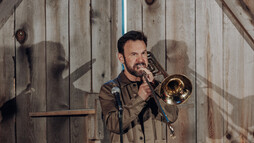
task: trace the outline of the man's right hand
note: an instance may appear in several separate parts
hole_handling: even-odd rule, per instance
[[[150,90],[149,86],[145,80],[143,76],[143,83],[141,84],[139,88],[138,95],[144,100],[146,100],[152,93],[151,88]]]

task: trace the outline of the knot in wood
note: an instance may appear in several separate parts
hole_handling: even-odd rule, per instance
[[[148,5],[152,5],[155,1],[156,0],[145,0],[145,1]]]
[[[16,31],[15,36],[17,40],[20,44],[23,44],[26,40],[26,36],[27,36],[26,32],[22,29],[20,29]]]

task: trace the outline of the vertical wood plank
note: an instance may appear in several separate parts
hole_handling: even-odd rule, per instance
[[[224,74],[225,100],[225,106],[226,108],[224,112],[222,112],[226,121],[225,127],[226,137],[225,141],[232,142],[254,142],[253,133],[253,124],[254,122],[253,108],[250,107],[253,106],[253,98],[254,100],[253,91],[253,78],[254,74],[253,73],[254,67],[253,62],[254,56],[254,52],[234,26],[226,15],[224,15],[224,52]]]
[[[178,119],[173,125],[175,128],[177,139],[173,140],[169,138],[168,142],[196,142],[195,135],[196,128],[195,125],[195,111],[194,107],[195,101],[195,78],[190,74],[189,69],[195,71],[195,1],[193,0],[188,1],[182,0],[177,0],[179,1],[173,0],[175,1],[166,1],[166,35],[167,43],[166,41],[167,59],[167,70],[170,75],[178,73],[186,75],[190,79],[193,84],[193,89],[192,94],[188,101],[182,105],[178,106],[180,110],[179,109],[179,114]]]
[[[122,71],[122,67],[120,62],[118,59],[118,54],[117,44],[118,40],[122,35],[122,1],[116,0],[112,0],[111,3],[110,7],[111,9],[111,45],[111,79],[112,79],[116,78],[121,71]]]
[[[111,55],[110,51],[111,47],[110,40],[111,35],[110,26],[111,17],[110,12],[110,1],[93,0],[92,2],[91,0],[92,10],[92,58],[96,60],[92,67],[92,91],[96,93],[98,93],[102,84],[110,80],[111,76],[111,64],[110,66],[111,60]]]
[[[165,58],[166,52],[165,54],[166,49],[165,45],[166,41],[166,36],[165,38],[166,33],[165,24],[165,11],[166,13],[165,6],[165,0],[158,0],[153,3],[154,4],[148,5],[144,0],[143,3],[143,32],[144,32],[148,39],[148,43],[147,50],[151,51],[162,66],[165,70],[166,56]],[[156,140],[166,140],[166,124],[164,123],[159,122],[155,122],[157,128],[162,128],[162,130],[156,130]]]
[[[0,74],[0,127],[0,142],[2,143],[6,142],[11,143],[15,143],[15,101],[15,89],[15,81],[14,77],[15,75],[14,62],[13,57],[15,57],[15,49],[13,33],[14,33],[14,15],[11,15],[2,28],[0,25]],[[14,8],[13,7],[12,10],[12,14],[14,10]]]
[[[68,10],[68,0],[46,0],[46,40],[47,72],[47,111],[58,110],[65,110],[69,109],[69,96],[70,88],[69,79],[70,81],[69,72],[69,57],[68,20],[69,15]],[[69,117],[55,117],[53,118],[47,118],[47,138],[48,142],[56,142],[66,143],[70,141],[69,126]]]
[[[126,1],[127,5],[127,31],[134,30],[143,31],[143,22],[142,24],[143,14],[142,15],[143,8],[142,1],[138,0],[128,0]]]
[[[94,62],[95,61],[91,61],[91,37],[90,28],[91,30],[90,21],[90,1],[75,0],[70,2],[70,17],[69,21],[70,25],[70,109],[80,109],[88,107],[86,105],[88,98],[88,94],[91,90],[91,67]],[[88,130],[93,127],[89,125],[87,121],[88,117],[71,117],[70,122],[70,126],[71,142],[88,142],[89,140]]]
[[[45,143],[46,141],[46,119],[31,119],[28,114],[29,112],[36,111],[45,111],[46,107],[45,104],[46,98],[45,94],[46,92],[45,55],[45,5],[44,1],[23,0],[19,7],[17,8],[16,13],[16,27],[15,32],[19,29],[23,29],[27,34],[27,38],[24,44],[16,43],[16,71],[17,93],[16,100],[17,106],[16,129],[16,136],[17,142],[21,142],[34,143],[32,142]]]
[[[196,48],[196,62],[197,92],[197,142],[219,142],[223,143],[224,130],[223,128],[224,122],[223,117],[220,112],[220,109],[224,109],[223,104],[224,100],[223,93],[223,51],[222,32],[223,25],[222,18],[222,11],[219,5],[214,1],[207,1],[209,0],[202,1],[198,0],[196,3],[196,19],[197,17],[196,25],[197,29],[196,38],[197,43]]]

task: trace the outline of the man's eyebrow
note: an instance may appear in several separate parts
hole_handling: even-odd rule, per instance
[[[133,52],[135,51],[131,52],[131,54],[137,54],[137,52]]]

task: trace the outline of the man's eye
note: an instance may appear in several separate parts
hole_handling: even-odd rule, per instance
[[[147,54],[147,52],[144,52],[144,53],[141,54],[144,55],[146,56]]]

